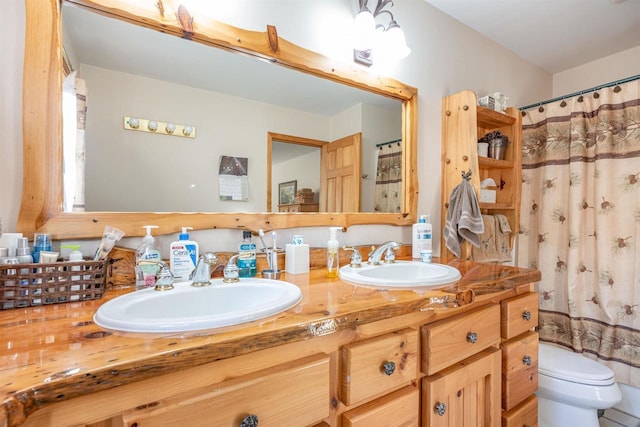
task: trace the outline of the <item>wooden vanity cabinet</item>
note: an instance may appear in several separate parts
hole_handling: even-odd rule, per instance
[[[532,330],[537,322],[537,293],[527,293],[502,301],[496,300],[451,316],[444,310],[434,320],[433,313],[412,313],[377,321],[308,340],[281,345],[146,379],[49,405],[31,415],[23,426],[41,426],[136,427],[178,425],[201,426],[240,426],[243,420],[255,414],[261,426],[367,427],[374,425],[397,426],[460,427],[515,427],[537,426],[537,402],[533,393],[537,385],[537,333]],[[530,363],[523,363],[525,356],[530,356]]]

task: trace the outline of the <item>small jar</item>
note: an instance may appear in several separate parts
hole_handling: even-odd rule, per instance
[[[426,263],[431,263],[432,259],[432,250],[427,249],[423,249],[421,250],[420,251],[420,256],[421,262]]]

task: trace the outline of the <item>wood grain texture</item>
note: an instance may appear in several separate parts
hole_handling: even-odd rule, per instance
[[[540,280],[540,273],[534,270],[469,262],[451,263],[460,270],[463,276],[456,284],[419,294],[411,291],[382,291],[352,285],[339,279],[326,279],[324,269],[312,270],[309,274],[283,275],[283,279],[300,286],[304,298],[296,307],[279,315],[235,329],[202,331],[194,333],[152,334],[123,333],[101,329],[93,323],[93,314],[104,302],[133,290],[129,287],[109,289],[101,300],[2,311],[0,317],[0,418],[6,426],[21,425],[29,414],[57,403],[73,402],[82,396],[136,383],[176,372],[238,357],[249,357],[257,352],[275,350],[282,345],[300,345],[312,351],[322,351],[322,340],[360,331],[375,335],[382,329],[390,329],[395,319],[409,318],[414,323],[436,321],[471,310],[479,306],[529,292],[533,282]],[[453,296],[462,289],[473,289],[476,294],[475,302],[463,307],[446,306],[440,302],[443,296]],[[245,368],[258,364],[256,359]]]

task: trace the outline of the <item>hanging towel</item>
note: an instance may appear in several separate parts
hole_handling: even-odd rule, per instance
[[[496,231],[496,246],[500,262],[512,261],[511,251],[510,244],[510,235],[512,231],[506,216],[501,214],[495,214],[497,224]]]
[[[458,259],[461,251],[460,243],[464,240],[469,241],[473,246],[478,247],[480,243],[479,235],[484,232],[484,227],[477,197],[473,188],[469,182],[463,178],[460,184],[455,187],[450,194],[449,203],[445,225],[443,232],[446,246]]]
[[[497,230],[497,218],[493,215],[481,215],[484,223],[484,231],[480,236],[480,245],[476,248],[472,248],[472,260],[480,262],[499,262],[500,257],[497,245],[497,234],[501,234]]]

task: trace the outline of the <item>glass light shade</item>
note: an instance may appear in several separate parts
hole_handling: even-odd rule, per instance
[[[128,123],[131,128],[136,129],[139,127],[139,121],[137,118],[133,117],[131,117],[130,119],[129,117]]]
[[[175,124],[171,123],[167,123],[165,130],[167,131],[165,132],[172,135],[175,130]]]
[[[380,44],[385,60],[394,61],[400,60],[406,57],[411,53],[411,49],[407,45],[404,33],[400,27],[396,25],[391,25],[385,32]]]
[[[358,50],[365,50],[373,48],[373,42],[375,30],[375,21],[373,15],[367,8],[363,8],[356,16],[354,21],[355,27],[354,48]]]
[[[148,130],[155,132],[156,131],[158,127],[158,123],[155,121],[152,120],[148,122]]]
[[[187,136],[191,135],[193,131],[193,127],[189,125],[185,125],[183,131],[183,135]]]

